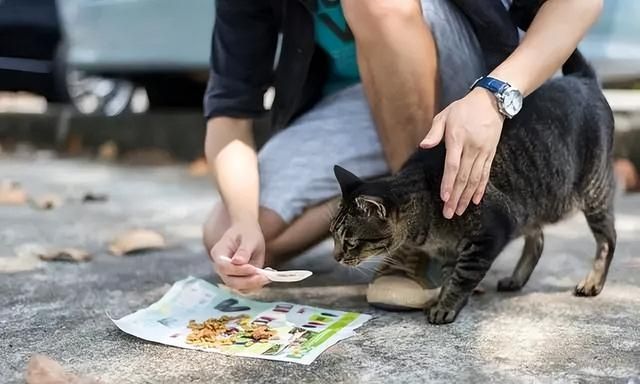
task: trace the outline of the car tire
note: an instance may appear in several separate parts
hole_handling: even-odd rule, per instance
[[[54,66],[55,87],[54,100],[65,102],[69,102],[78,113],[85,114],[93,114],[111,116],[119,115],[129,111],[132,99],[136,88],[133,82],[123,79],[90,74],[70,67],[67,63],[67,44],[61,43],[58,48]]]

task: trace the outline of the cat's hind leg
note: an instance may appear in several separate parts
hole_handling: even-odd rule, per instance
[[[616,243],[616,233],[614,223],[614,215],[612,207],[601,211],[585,212],[585,215],[590,228],[596,240],[597,246],[595,259],[591,270],[586,277],[582,279],[575,288],[574,295],[586,297],[598,295],[602,290],[606,280],[610,264],[614,254]]]
[[[579,282],[574,291],[574,295],[586,297],[595,296],[599,294],[603,288],[614,253],[616,245],[616,232],[614,223],[615,221],[613,205],[615,189],[613,178],[611,175],[608,183],[603,186],[599,193],[592,193],[591,196],[601,197],[594,203],[587,204],[584,213],[589,226],[595,238],[597,245],[595,259],[591,270],[585,278]]]
[[[544,245],[544,238],[542,229],[538,227],[534,230],[525,236],[525,244],[520,258],[511,276],[500,279],[497,286],[497,291],[518,291],[526,284],[535,268],[542,253]]]

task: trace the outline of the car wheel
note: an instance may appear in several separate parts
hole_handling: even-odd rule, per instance
[[[133,83],[125,79],[112,78],[88,74],[82,71],[73,69],[67,65],[67,45],[62,41],[57,48],[54,63],[55,67],[54,72],[56,91],[49,101],[70,102],[77,111],[83,114],[101,114],[109,116],[114,116],[125,112],[129,108],[136,89]]]
[[[116,116],[128,110],[135,90],[134,84],[127,80],[90,75],[78,70],[71,70],[66,73],[65,80],[66,90],[73,105],[81,114],[102,114],[108,116]]]

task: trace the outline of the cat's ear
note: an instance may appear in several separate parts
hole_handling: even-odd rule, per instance
[[[358,187],[363,183],[361,179],[345,169],[335,164],[334,169],[334,173],[342,191],[342,195],[346,197],[354,191]]]
[[[365,212],[367,216],[376,216],[382,219],[386,218],[387,214],[387,210],[385,206],[382,198],[374,196],[366,195],[363,195],[356,197],[355,202],[357,207]]]

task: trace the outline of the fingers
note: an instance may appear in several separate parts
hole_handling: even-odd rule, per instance
[[[240,277],[228,276],[223,279],[224,283],[229,286],[244,293],[248,293],[257,290],[261,288],[270,282],[270,280],[264,276],[260,274],[256,274],[248,277]]]
[[[430,148],[434,147],[441,142],[445,131],[446,113],[444,110],[443,112],[435,116],[432,122],[431,128],[426,136],[420,144],[420,147],[425,148]]]
[[[478,189],[482,180],[483,176],[484,168],[486,161],[486,157],[482,155],[478,155],[475,160],[471,171],[468,180],[467,184],[462,193],[455,212],[458,216],[462,215],[468,206],[472,198]]]
[[[214,268],[217,273],[222,277],[227,276],[242,277],[251,276],[256,274],[256,267],[250,264],[234,265],[230,260],[223,257],[214,257]]]
[[[463,151],[461,160],[458,160],[460,164],[457,174],[452,176],[454,167],[451,165],[450,175],[447,176],[447,183],[451,182],[450,178],[455,177],[455,181],[453,183],[453,188],[448,199],[446,201],[443,212],[444,217],[451,220],[457,207],[461,196],[468,183],[474,164],[478,155],[477,151],[468,150],[464,152]],[[445,175],[447,172],[449,165],[445,159]],[[445,180],[443,176],[443,184]],[[447,157],[450,155],[447,152]]]
[[[485,164],[483,168],[482,179],[479,186],[476,191],[473,197],[473,201],[476,205],[480,204],[481,200],[484,195],[490,176],[491,167],[495,155],[495,151],[485,162]]]
[[[441,198],[445,203],[449,201],[452,194],[453,187],[460,167],[460,161],[462,153],[462,148],[461,144],[452,138],[452,139],[447,138],[446,145],[445,167],[441,187]]]
[[[256,273],[256,268],[252,265],[247,263],[241,264],[236,264],[232,262],[232,258],[235,252],[234,248],[231,243],[223,238],[213,247],[210,253],[210,256],[214,263],[214,269],[221,277],[226,276],[248,276]]]

